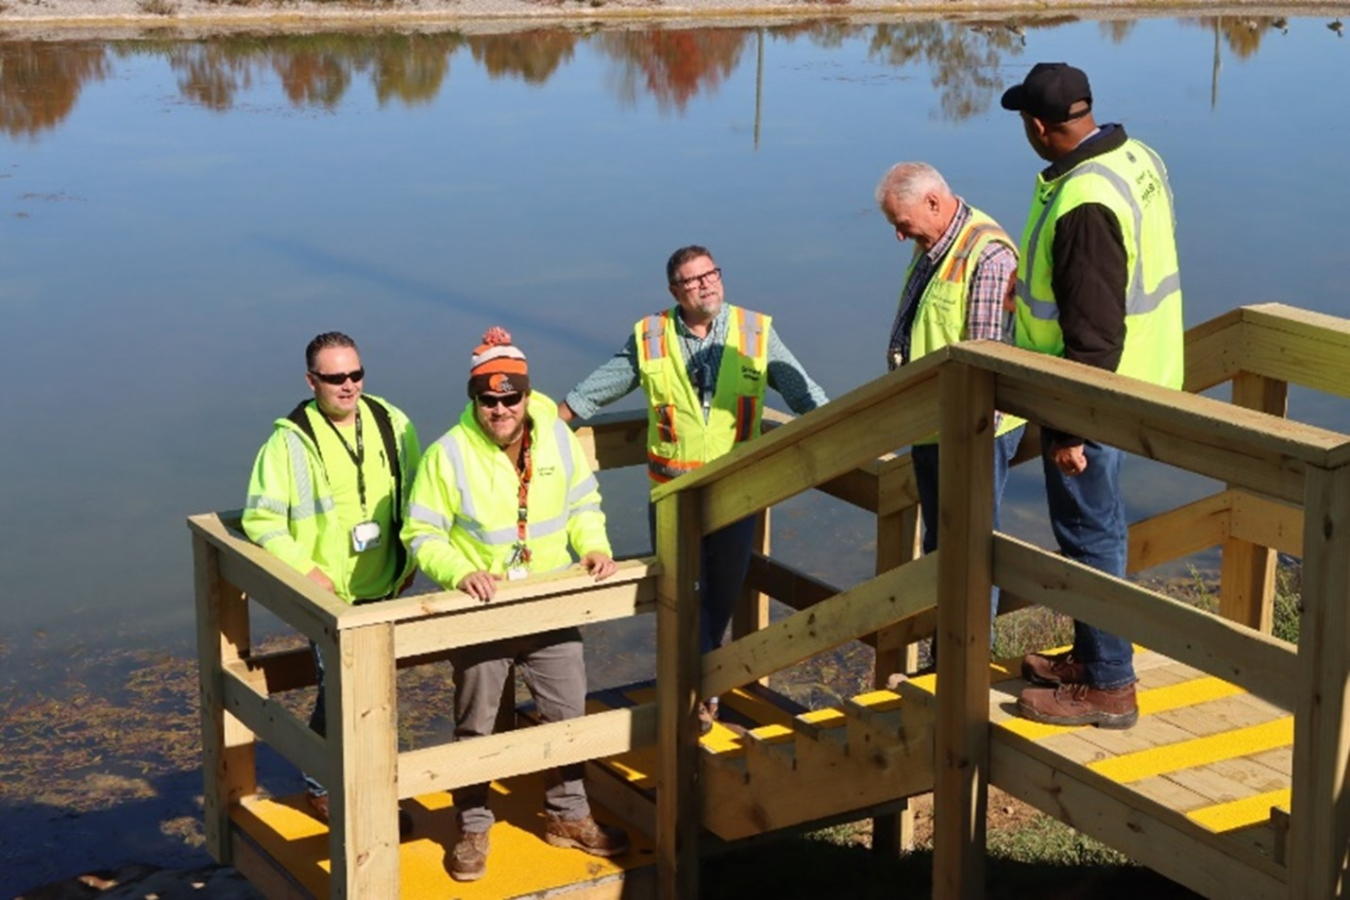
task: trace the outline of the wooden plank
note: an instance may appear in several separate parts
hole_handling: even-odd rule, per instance
[[[1274,379],[1292,383],[1342,397],[1350,397],[1350,387],[1341,375],[1350,364],[1350,320],[1278,304],[1243,307],[1241,363],[1243,369]]]
[[[396,654],[399,659],[573,626],[624,618],[655,611],[655,578],[609,584],[608,580],[596,583],[589,575],[585,577],[590,589],[579,592],[539,597],[528,600],[499,603],[496,597],[488,604],[474,600],[475,606],[452,615],[427,616],[416,620],[401,620],[396,623]]]
[[[699,572],[704,498],[701,491],[688,491],[656,498],[656,545],[659,557],[666,565],[658,580],[657,637],[657,736],[660,749],[657,768],[657,889],[660,900],[696,900],[699,890],[699,843],[702,809],[699,773],[697,706],[700,694],[699,596],[695,589]],[[673,484],[698,475],[697,471],[675,480]]]
[[[334,782],[327,742],[278,702],[255,689],[247,680],[249,674],[243,663],[228,664],[223,681],[223,691],[226,707],[245,727],[250,729],[262,740],[297,767],[325,786]]]
[[[234,868],[248,880],[251,886],[269,900],[316,900],[277,860],[261,848],[243,828],[232,826],[231,841],[234,851]]]
[[[1242,310],[1234,309],[1187,330],[1184,337],[1185,377],[1183,391],[1198,393],[1232,378],[1237,373],[1240,348]]]
[[[224,668],[249,652],[249,621],[246,601],[222,579],[219,567],[220,550],[198,534],[192,535],[198,655],[200,716],[202,734],[204,791],[203,798],[204,829],[207,849],[217,861],[228,865],[233,859],[229,814],[229,806],[256,792],[256,769],[253,734],[225,710]]]
[[[253,690],[265,695],[273,694],[316,685],[316,673],[312,651],[307,647],[298,647],[266,654],[254,654],[245,659],[237,660],[225,667],[233,676]]]
[[[1221,567],[1219,613],[1224,617],[1267,633],[1272,630],[1276,561],[1275,551],[1237,537],[1230,537],[1224,542]],[[1235,376],[1232,389],[1232,401],[1235,405],[1282,417],[1287,413],[1288,383],[1243,371]]]
[[[1350,594],[1350,466],[1327,471],[1310,466],[1304,507],[1312,527],[1305,529],[1297,684],[1296,727],[1290,833],[1291,898],[1302,900],[1340,896],[1346,885],[1344,866],[1350,838],[1350,817],[1344,813],[1347,795],[1346,761],[1350,756],[1350,604],[1345,603]]]
[[[1223,839],[1187,819],[1185,815],[1145,798],[1132,788],[1114,784],[1101,776],[1057,759],[1052,753],[1027,740],[1001,730],[995,730],[990,750],[991,780],[999,788],[1207,897],[1241,897],[1245,900],[1286,900],[1285,869],[1243,846]]]
[[[909,512],[917,512],[920,500],[915,472],[911,455],[907,453],[879,465],[878,471],[876,511],[879,517],[888,517]]]
[[[591,714],[575,719],[520,728],[510,731],[400,753],[398,764],[399,798],[404,799],[438,791],[449,791],[465,786],[612,756],[656,743],[657,708],[654,702],[640,705]]]
[[[733,612],[731,630],[733,640],[758,631],[769,624],[769,595],[757,587],[747,578],[743,584]],[[752,546],[762,558],[768,557],[771,551],[770,509],[765,509],[756,517],[755,532],[752,538]],[[764,676],[759,682],[767,686],[768,676]]]
[[[332,779],[328,784],[330,803],[331,898],[392,900],[400,895],[399,845],[397,815],[397,711],[394,656],[394,628],[386,623],[344,630],[338,637],[336,655],[325,654],[327,696],[338,702],[329,704],[328,730],[329,760]]]
[[[839,588],[780,561],[757,554],[752,554],[746,582],[780,602],[796,610],[804,610],[840,592]]]
[[[401,622],[430,616],[462,614],[481,610],[484,604],[466,593],[457,590],[409,596],[350,608],[342,613],[340,628],[360,627],[385,622]],[[544,598],[586,594],[595,589],[597,584],[591,576],[577,565],[562,571],[536,575],[517,581],[505,581],[499,584],[490,606],[499,607]],[[654,557],[620,561],[616,573],[602,583],[611,589],[655,576],[661,567]]]
[[[937,565],[934,557],[926,557],[872,579],[805,610],[782,619],[754,634],[709,652],[702,659],[702,684],[700,696],[715,696],[878,629],[930,605]]]
[[[646,464],[647,413],[645,409],[603,413],[587,419],[575,428],[575,434],[592,469],[597,471]]]
[[[1260,546],[1273,548],[1283,553],[1297,557],[1303,553],[1303,510],[1299,506],[1236,490],[1233,495],[1230,529],[1232,535]]]
[[[994,537],[995,577],[1001,586],[1112,633],[1124,635],[1159,652],[1202,669],[1285,708],[1293,708],[1297,687],[1294,681],[1295,661],[1291,645],[1236,623],[1217,618],[1184,603],[1112,577],[1000,533]]]
[[[933,896],[939,900],[976,900],[985,896],[985,843],[989,741],[990,594],[992,585],[994,386],[994,374],[971,366],[948,366],[941,376],[941,460],[939,470],[938,605],[938,681],[944,688],[938,693],[934,751],[934,829]]]
[[[242,536],[228,531],[221,515],[212,513],[188,517],[189,528],[220,550],[218,568],[223,578],[307,637],[314,638],[337,629],[339,618],[351,608],[339,598]]]
[[[1290,501],[1302,499],[1302,466],[1325,464],[1344,452],[1345,435],[1235,407],[1217,400],[1163,388],[1113,373],[987,341],[971,341],[950,348],[952,359],[998,372],[997,407],[1059,429],[1090,437],[1131,452]]]
[[[908,366],[870,382],[806,416],[738,448],[703,467],[654,489],[654,499],[679,491],[710,488],[700,520],[701,533],[707,533],[841,475],[937,430],[937,375],[949,351],[945,347]]]
[[[1232,498],[1229,492],[1221,492],[1130,525],[1126,571],[1132,573],[1142,571],[1218,545],[1228,537]]]

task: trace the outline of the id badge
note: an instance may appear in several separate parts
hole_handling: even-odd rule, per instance
[[[528,568],[522,565],[518,565],[507,568],[507,581],[521,580],[529,576],[529,572]]]
[[[380,547],[382,538],[380,525],[374,521],[360,522],[352,528],[351,534],[352,548],[357,554]]]

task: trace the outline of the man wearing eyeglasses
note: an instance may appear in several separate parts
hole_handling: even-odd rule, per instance
[[[640,319],[622,349],[574,388],[558,409],[562,419],[587,418],[641,386],[648,401],[648,468],[653,484],[663,483],[725,454],[739,444],[759,435],[766,386],[776,389],[793,412],[802,415],[827,402],[827,397],[778,337],[768,315],[724,303],[722,272],[706,247],[691,245],[676,250],[666,263],[667,286],[676,306]],[[700,549],[701,645],[704,652],[721,646],[748,568],[755,523],[751,517],[706,535]],[[707,733],[717,715],[716,697],[700,706],[701,729]]]
[[[306,381],[314,395],[274,423],[273,432],[256,457],[242,519],[242,528],[251,540],[352,605],[391,598],[411,584],[415,566],[398,539],[403,505],[421,454],[416,431],[404,413],[384,400],[363,393],[364,371],[355,341],[343,333],[329,332],[316,336],[306,348]],[[323,660],[314,648],[319,688],[309,726],[322,735],[326,730]],[[329,809],[327,791],[306,775],[308,801],[312,810],[326,823]],[[411,829],[411,820],[400,810],[400,832],[406,834]]]
[[[474,353],[468,383],[469,403],[455,426],[428,448],[415,477],[402,536],[423,572],[448,589],[458,589],[487,604],[495,597],[500,582],[569,568],[573,551],[597,582],[615,573],[597,482],[576,436],[559,419],[555,402],[530,388],[527,359],[502,328],[492,328]],[[580,631],[571,627],[458,649],[454,652],[456,740],[491,734],[513,662],[519,666],[544,722],[577,718],[585,713],[586,678]],[[625,852],[630,844],[623,830],[598,824],[592,816],[582,779],[583,765],[568,765],[546,773],[544,837],[547,843],[607,858]],[[475,881],[485,874],[493,815],[488,805],[489,787],[485,782],[453,791],[461,835],[450,853],[449,872],[458,881]]]

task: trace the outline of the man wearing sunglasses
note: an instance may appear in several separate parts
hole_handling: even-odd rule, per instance
[[[573,552],[597,582],[616,572],[595,477],[575,434],[559,419],[555,402],[531,390],[526,358],[503,329],[492,328],[474,353],[468,383],[469,402],[455,426],[427,449],[414,481],[402,536],[423,572],[447,589],[458,589],[487,604],[495,597],[499,582],[569,568]],[[455,650],[454,654],[456,740],[491,734],[513,663],[519,666],[545,723],[577,718],[585,713],[586,677],[580,631],[574,626]],[[625,852],[630,844],[623,830],[598,824],[592,816],[582,779],[583,765],[569,765],[546,773],[544,837],[549,844],[608,858]],[[453,791],[461,835],[450,853],[449,870],[455,880],[472,881],[484,876],[494,815],[488,807],[489,787],[485,782]]]
[[[766,386],[776,389],[793,412],[802,415],[827,402],[827,397],[778,337],[768,315],[724,303],[722,272],[706,247],[691,245],[675,250],[666,265],[667,286],[676,306],[638,320],[622,349],[574,388],[558,408],[562,419],[587,418],[641,386],[648,401],[648,471],[653,484],[663,483],[728,453],[738,444],[759,435]],[[700,641],[704,652],[721,646],[748,568],[754,529],[753,516],[706,535],[701,544],[700,582],[701,608]],[[699,710],[701,731],[710,731],[717,714],[717,698],[710,698]]]
[[[330,331],[316,336],[306,348],[306,381],[314,395],[274,423],[272,434],[255,459],[241,525],[251,540],[350,604],[390,599],[411,584],[415,566],[399,540],[401,513],[421,453],[416,432],[408,418],[390,403],[363,393],[364,371],[355,342],[345,334]],[[324,662],[315,647],[318,693],[309,726],[317,733],[325,734]],[[329,809],[327,791],[306,775],[307,796],[311,809],[326,823]],[[400,833],[411,831],[411,819],[400,809]]]

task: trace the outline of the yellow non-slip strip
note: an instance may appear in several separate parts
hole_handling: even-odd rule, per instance
[[[1291,789],[1280,789],[1229,802],[1190,811],[1186,814],[1191,820],[1215,832],[1224,832],[1269,821],[1272,807],[1289,808],[1292,794]]]
[[[1230,683],[1214,677],[1204,677],[1197,679],[1139,692],[1137,699],[1141,716],[1154,715],[1176,709],[1189,707],[1243,693],[1243,689]],[[1063,726],[1040,723],[1017,717],[1000,722],[999,726],[1013,733],[1031,740],[1037,740],[1086,726]]]
[[[1119,783],[1128,783],[1155,776],[1291,745],[1293,740],[1293,717],[1288,717],[1257,725],[1139,751],[1089,764],[1088,768]]]
[[[829,707],[800,714],[797,718],[804,722],[809,723],[819,728],[827,729],[846,725],[847,717],[839,708]]]

